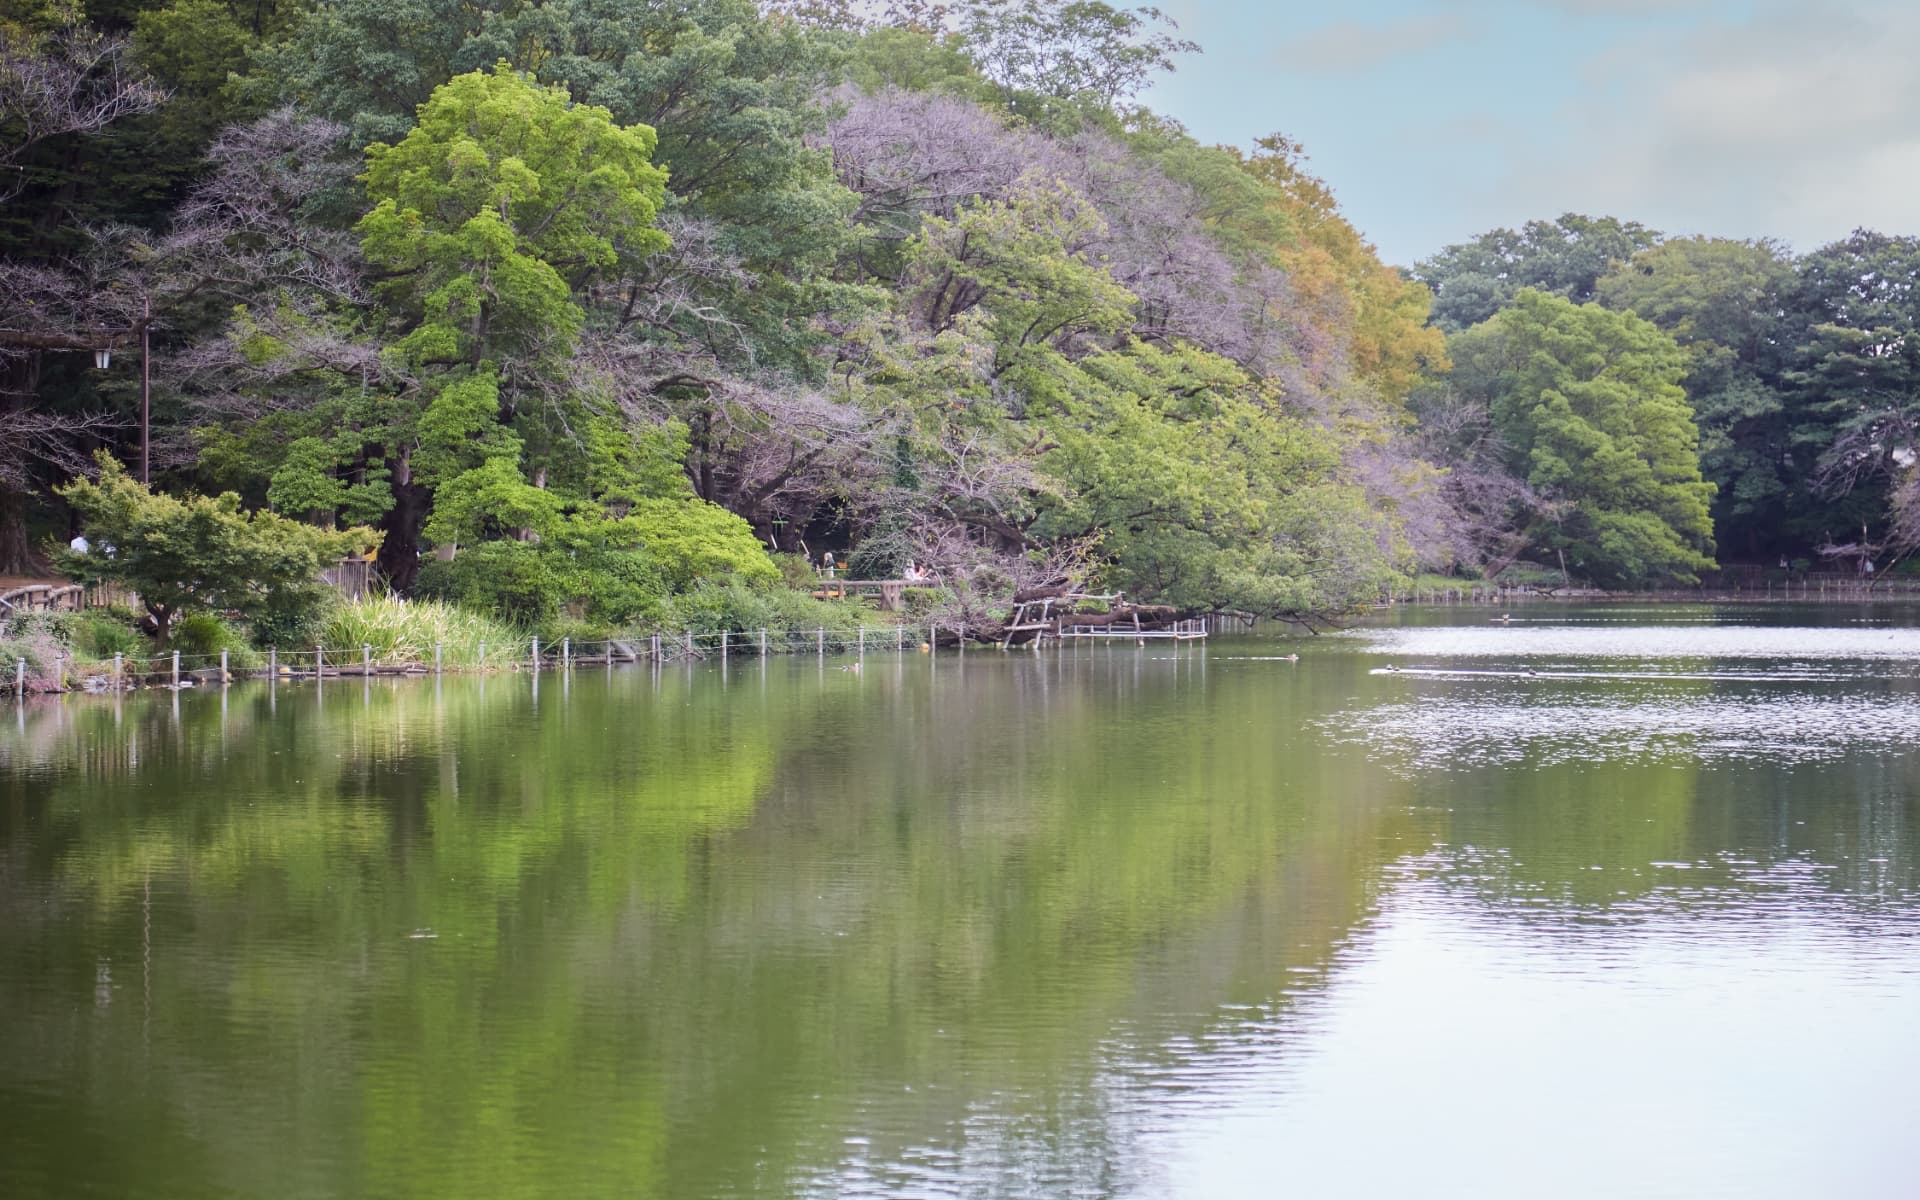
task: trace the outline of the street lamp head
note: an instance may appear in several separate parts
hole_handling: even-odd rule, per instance
[[[105,370],[110,366],[111,358],[111,349],[107,347],[95,348],[94,355],[94,361],[97,369]]]

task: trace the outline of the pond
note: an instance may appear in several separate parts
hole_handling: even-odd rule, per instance
[[[0,1192],[12,1197],[655,1196],[659,1197],[1910,1196],[1920,1068],[1920,614],[1895,608],[1533,607],[1501,623],[1479,608],[1411,611],[1344,635],[1012,652],[803,657],[529,676],[324,682],[36,702],[0,708]]]

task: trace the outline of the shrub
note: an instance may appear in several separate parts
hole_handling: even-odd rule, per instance
[[[23,618],[0,623],[0,686],[10,691],[13,687],[17,663],[23,659],[26,664],[29,688],[51,686],[55,681],[55,662],[70,656],[65,646],[44,623]]]
[[[193,613],[175,620],[172,629],[171,647],[181,653],[183,660],[205,660],[185,663],[190,666],[215,665],[222,650],[227,651],[230,668],[250,668],[260,666],[262,659],[239,630],[212,613]]]
[[[892,628],[891,624],[860,602],[849,600],[820,600],[802,592],[780,588],[755,588],[737,584],[708,584],[675,598],[670,629],[704,638],[717,636],[721,631],[751,635],[763,628],[781,642],[793,638],[814,639],[818,630],[826,630],[828,646],[840,649],[853,643],[850,635],[860,628]]]
[[[782,580],[787,587],[795,590],[810,591],[818,585],[819,577],[816,568],[804,555],[784,552],[772,556],[772,560],[780,573]]]
[[[320,633],[321,645],[338,661],[359,662],[362,645],[371,647],[373,660],[380,664],[432,663],[436,642],[442,645],[443,660],[448,666],[507,665],[516,660],[523,637],[521,631],[482,613],[433,599],[406,600],[391,596],[379,596],[337,606],[329,615]],[[486,648],[484,660],[479,652],[482,642]]]
[[[938,588],[920,587],[910,587],[903,590],[902,605],[907,617],[916,621],[933,613],[943,604],[947,597],[944,591]]]
[[[342,602],[337,594],[329,592],[313,603],[300,603],[267,606],[253,616],[250,624],[253,644],[259,648],[276,647],[296,650],[316,646],[322,630],[334,609]]]
[[[191,611],[235,609],[251,615],[318,605],[325,595],[317,573],[344,555],[377,545],[380,535],[368,529],[326,531],[269,513],[245,514],[236,495],[175,497],[159,494],[129,477],[117,461],[101,453],[98,480],[78,479],[56,490],[81,516],[95,549],[86,554],[60,550],[52,556],[63,571],[80,582],[113,582],[136,591],[154,620],[161,643],[168,643],[176,617]]]
[[[547,630],[569,620],[587,620],[596,628],[618,628],[641,622],[657,624],[666,616],[666,581],[654,560],[642,550],[616,551],[597,544],[534,543],[500,540],[462,549],[452,561],[433,560],[423,564],[415,587],[420,595],[491,613],[528,628]]]
[[[104,611],[23,613],[5,623],[4,637],[52,646],[66,657],[81,661],[110,660],[115,653],[131,656],[143,653],[146,648],[145,639],[132,627],[130,614],[123,611],[117,615]]]
[[[569,598],[567,583],[554,568],[553,557],[535,544],[504,540],[484,543],[460,550],[452,561],[431,560],[422,564],[415,587],[422,598],[450,603],[467,610],[490,613],[519,624],[535,626],[553,617]]]
[[[73,650],[78,657],[100,660],[110,659],[116,654],[131,657],[143,653],[147,643],[129,620],[102,612],[80,613],[71,625]]]

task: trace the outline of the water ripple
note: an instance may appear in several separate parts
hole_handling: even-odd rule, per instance
[[[1319,719],[1313,724],[1334,742],[1368,746],[1401,772],[1445,771],[1518,764],[1543,765],[1614,760],[1685,757],[1704,762],[1779,762],[1834,761],[1854,752],[1903,753],[1920,742],[1920,702],[1908,696],[1786,695],[1760,690],[1736,694],[1690,695],[1669,688],[1609,697],[1474,693],[1418,696]]]

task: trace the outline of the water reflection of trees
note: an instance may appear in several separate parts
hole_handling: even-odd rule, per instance
[[[1060,1172],[1103,1171],[1116,1160],[1093,1088],[1103,1040],[1126,1028],[1147,1044],[1223,1002],[1271,998],[1288,964],[1319,961],[1365,911],[1376,865],[1394,852],[1378,800],[1283,738],[1249,735],[1226,698],[1179,671],[1034,662],[942,663],[843,675],[777,663],[763,686],[755,666],[697,680],[640,673],[558,687],[548,678],[536,703],[523,680],[338,688],[204,696],[30,714],[26,770],[9,769],[11,891],[51,902],[59,916],[2,942],[13,987],[27,958],[62,959],[72,984],[105,958],[138,962],[145,928],[159,957],[137,1018],[122,988],[85,1040],[61,1025],[68,985],[24,986],[8,1058],[35,1042],[53,1080],[96,1074],[193,1132],[172,1169],[248,1190],[376,1191],[388,1179],[409,1193],[619,1190],[657,1194],[775,1191],[839,1169],[849,1131],[869,1130],[873,1143],[992,1156],[990,1131],[1020,1116],[1024,1141],[1054,1144]]]
[[[1913,813],[1903,767],[1861,761],[1846,775],[1607,764],[1442,774],[1408,782],[1304,730],[1328,706],[1384,682],[1314,676],[1087,655],[870,662],[859,676],[787,661],[715,672],[545,678],[536,699],[525,679],[288,689],[29,708],[0,768],[1,903],[0,985],[11,1021],[0,1059],[52,1101],[0,1137],[0,1158],[44,1138],[102,1178],[178,1179],[177,1192],[756,1194],[865,1188],[880,1195],[953,1172],[987,1180],[1003,1169],[1110,1191],[1145,1169],[1109,1071],[1115,1062],[1179,1069],[1200,1036],[1263,1020],[1366,919],[1391,863],[1427,855],[1500,912],[1605,913],[1660,884],[1631,876],[1633,863],[1809,856],[1856,866],[1823,875],[1837,897],[1912,886]],[[92,996],[103,959],[118,986],[78,1025],[73,998]],[[148,1146],[141,1157],[107,1151],[132,1131]]]

